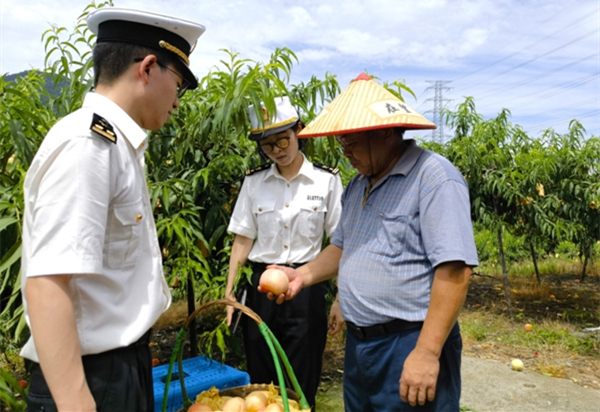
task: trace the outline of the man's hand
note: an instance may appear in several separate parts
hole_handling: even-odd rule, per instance
[[[345,324],[345,320],[343,319],[341,309],[339,303],[339,299],[336,295],[336,298],[332,304],[330,310],[328,322],[329,322],[329,329],[328,334],[333,335],[341,331]]]
[[[266,290],[261,288],[260,285],[257,288],[258,292],[267,293],[267,298],[271,300],[276,300],[276,304],[282,304],[286,300],[291,300],[301,291],[304,286],[304,281],[301,275],[295,270],[291,268],[282,266],[274,265],[269,265],[266,269],[278,269],[283,271],[288,277],[289,282],[289,286],[287,291],[284,295],[283,293],[277,296],[270,292]]]
[[[472,270],[462,261],[453,261],[440,264],[436,269],[432,285],[430,302],[427,315],[414,350],[410,353],[405,362],[400,380],[400,387],[399,391],[401,400],[413,406],[417,404],[424,405],[426,401],[433,401],[436,391],[436,385],[440,369],[439,360],[443,346],[452,328],[455,324],[467,293],[469,280]]]
[[[72,275],[49,275],[27,278],[25,291],[28,303],[32,334],[39,358],[42,372],[59,411],[96,411],[96,405],[87,383],[83,367],[80,349],[80,344],[69,287]]]
[[[415,348],[406,359],[400,381],[400,386],[399,391],[401,400],[409,404],[414,407],[418,404],[422,406],[427,401],[433,401],[435,397],[437,379],[439,374],[439,359],[433,354],[426,351]]]

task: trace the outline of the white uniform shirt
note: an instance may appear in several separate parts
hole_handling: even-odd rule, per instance
[[[298,174],[289,181],[282,177],[274,164],[269,168],[246,177],[243,184],[228,227],[229,231],[255,240],[248,258],[252,261],[266,263],[303,263],[313,260],[321,250],[324,230],[330,238],[337,226],[341,213],[341,196],[343,189],[339,176],[315,166],[301,154],[304,161]]]
[[[119,107],[107,98],[95,93],[88,93],[82,108],[61,120],[49,131],[32,163],[25,180],[25,212],[23,232],[22,287],[26,320],[30,324],[24,292],[27,278],[57,274],[73,274],[69,286],[73,302],[82,355],[93,354],[129,345],[139,339],[169,306],[171,298],[163,273],[161,256],[145,177],[144,154],[147,147],[147,134]],[[90,130],[94,112],[112,125],[117,136],[117,144],[113,143]],[[22,350],[21,355],[35,361],[39,359],[31,337]]]

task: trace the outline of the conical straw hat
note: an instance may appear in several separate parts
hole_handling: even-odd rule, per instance
[[[304,138],[333,135],[338,135],[377,129],[399,127],[407,129],[436,129],[435,125],[373,80],[363,72],[310,123],[299,133],[299,137]]]

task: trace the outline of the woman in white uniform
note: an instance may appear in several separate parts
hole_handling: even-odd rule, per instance
[[[315,397],[319,383],[327,332],[327,320],[324,284],[317,284],[302,291],[303,295],[281,305],[267,299],[266,295],[256,290],[260,276],[268,264],[276,264],[296,267],[314,259],[321,250],[324,233],[331,237],[338,223],[341,212],[341,196],[343,188],[337,171],[323,165],[310,163],[300,151],[302,145],[297,137],[302,127],[298,114],[287,97],[276,98],[276,118],[271,120],[263,107],[261,122],[257,117],[254,108],[250,107],[251,130],[250,139],[257,141],[260,151],[274,162],[247,172],[227,231],[236,234],[231,253],[229,273],[225,296],[232,301],[236,299],[233,291],[239,268],[248,263],[253,271],[251,285],[247,286],[246,305],[256,312],[274,333],[287,355],[309,404],[315,407]],[[255,323],[244,315],[242,323],[248,370],[253,383],[278,383],[272,356]],[[333,303],[330,318],[330,334],[339,331],[343,324],[338,305]],[[227,323],[231,324],[233,308],[228,306]]]

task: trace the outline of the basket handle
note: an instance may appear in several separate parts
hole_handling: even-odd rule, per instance
[[[304,395],[285,352],[272,332],[262,320],[259,315],[246,306],[234,301],[226,299],[221,299],[205,303],[195,310],[188,318],[178,336],[173,354],[172,355],[165,384],[165,390],[162,408],[165,412],[168,398],[168,389],[172,371],[172,367],[176,357],[178,360],[179,374],[184,402],[184,407],[189,406],[191,402],[185,389],[182,361],[182,342],[186,335],[190,324],[199,313],[205,309],[211,306],[220,304],[234,307],[255,321],[269,348],[273,358],[278,377],[281,395],[285,412],[289,412],[289,406],[283,373],[281,367],[281,361],[283,361],[286,371],[299,398],[299,405],[302,410],[310,410],[310,406],[307,401]]]

